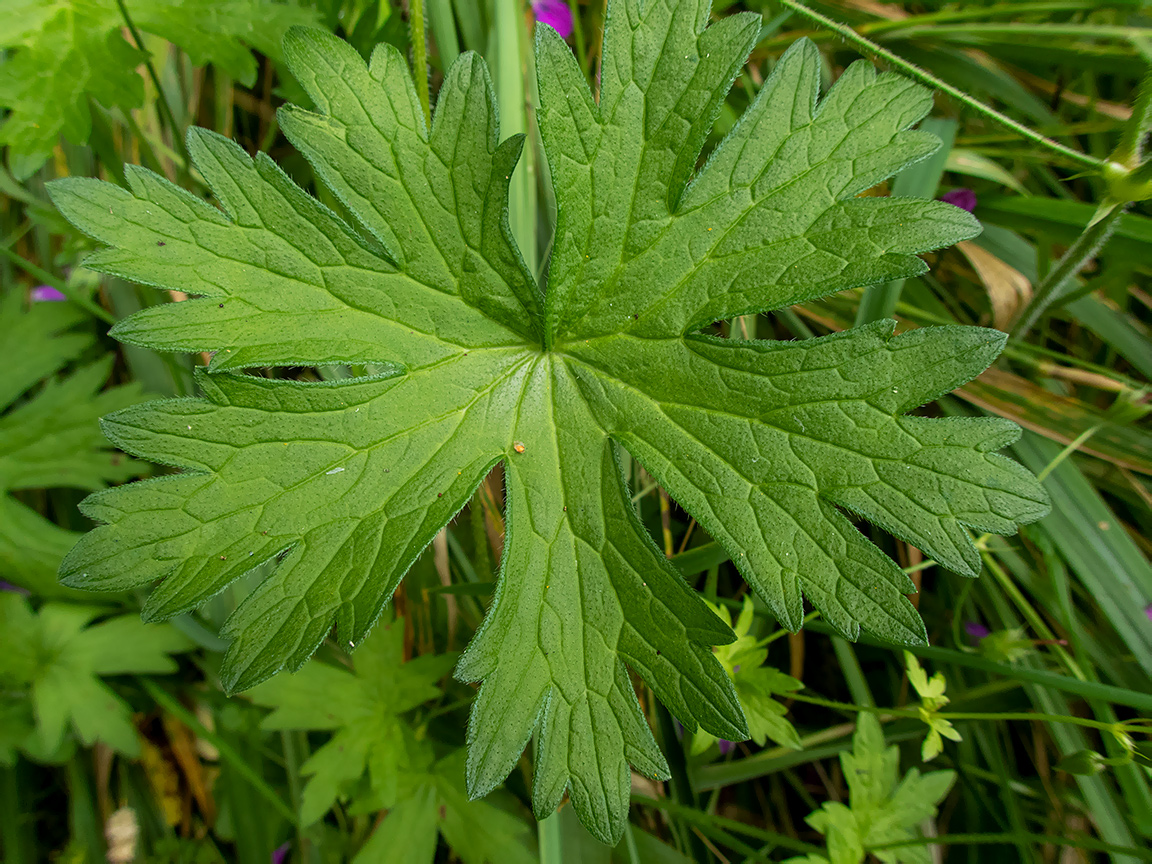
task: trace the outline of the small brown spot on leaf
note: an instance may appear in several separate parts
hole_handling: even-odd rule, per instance
[[[526,449],[525,445],[518,441],[513,443],[513,448],[516,453],[524,453]]]

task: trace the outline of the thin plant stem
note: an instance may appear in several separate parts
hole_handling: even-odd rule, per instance
[[[43,283],[49,285],[57,290],[71,302],[79,306],[98,318],[108,324],[115,324],[117,319],[107,310],[82,295],[64,281],[56,277],[24,258],[14,251],[6,246],[0,246],[0,254],[2,254],[23,270]]]
[[[1103,842],[1090,837],[1082,836],[1005,833],[974,833],[966,834],[959,833],[919,837],[887,842],[870,847],[870,851],[875,851],[925,845],[938,845],[943,846],[1017,844],[1023,841],[1028,843],[1048,845],[1135,856],[1143,860],[1152,860],[1152,851]]]
[[[936,88],[978,113],[1011,129],[1021,136],[1077,163],[1095,169],[1102,169],[1105,164],[1104,160],[1073,149],[1041,134],[1003,114],[861,35],[851,28],[805,6],[795,0],[780,0],[781,5],[833,31],[850,43],[867,53],[882,59],[908,76],[928,86]]]
[[[734,820],[706,813],[677,803],[667,798],[656,799],[634,794],[630,797],[633,803],[649,806],[698,825],[706,825],[728,832],[738,834],[773,843],[782,848],[806,854],[823,852],[821,848],[789,836],[765,830]]]
[[[1040,615],[996,560],[988,551],[984,550],[982,554],[985,565],[1017,608],[1040,638],[1051,643],[1054,652],[1071,675],[1080,680],[1087,680],[1080,666],[1066,649],[1056,642],[1056,637]]]
[[[573,32],[575,53],[581,68],[586,74],[586,66],[587,62],[585,41],[579,6],[577,0],[568,0],[568,4],[573,23]]]
[[[938,36],[953,34],[992,35],[1020,35],[1066,37],[1082,36],[1126,40],[1148,36],[1148,28],[1089,24],[1077,24],[1009,22],[1004,23],[935,24],[928,26],[915,26],[902,29],[892,34],[896,38],[913,38],[927,35]]]
[[[1090,10],[1098,7],[1096,0],[1068,0],[1068,2],[1047,2],[1024,4],[1009,3],[944,10],[920,15],[911,15],[904,19],[873,21],[860,26],[858,32],[870,34],[886,33],[892,31],[899,31],[924,25],[951,22],[977,21],[995,18],[1000,16],[1011,17],[1027,14],[1039,14],[1051,12]]]
[[[423,0],[411,0],[410,9],[410,18],[411,36],[413,47],[413,55],[414,75],[417,93],[424,114],[425,122],[430,130],[431,124],[430,95],[428,73],[426,27],[423,4]]]
[[[1082,446],[1102,427],[1098,424],[1086,430],[1064,448],[1037,476],[1037,480],[1042,483],[1058,466]]]
[[[150,55],[146,50],[141,36],[132,19],[123,0],[117,0],[117,6],[137,48],[145,58],[144,64],[156,90],[161,120],[169,129],[175,149],[179,152],[183,165],[178,161],[177,166],[181,174],[186,173],[190,160],[184,139],[180,134],[173,112],[166,98],[159,78]]]
[[[200,737],[212,744],[218,751],[222,759],[250,784],[253,790],[267,801],[292,825],[296,825],[298,821],[296,813],[292,809],[254,770],[243,757],[232,748],[230,744],[220,736],[205,727],[196,716],[165,690],[145,677],[138,677],[137,681],[158,705],[190,728]]]
[[[1068,715],[1059,715],[1031,712],[934,712],[932,716],[949,720],[1018,721],[1064,723],[1109,732],[1115,731],[1121,724],[1111,723]],[[841,702],[795,693],[788,693],[790,699],[846,712],[875,714],[882,718],[902,718],[917,719],[921,716],[918,709],[908,709],[868,706]]]
[[[1028,333],[1043,314],[1059,296],[1065,285],[1079,273],[1087,263],[1095,257],[1117,226],[1126,204],[1121,201],[1108,206],[1085,229],[1057,263],[1044,278],[1010,332],[1010,340],[1018,340]]]

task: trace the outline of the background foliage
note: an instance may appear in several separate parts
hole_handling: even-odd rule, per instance
[[[497,794],[468,803],[460,753],[472,691],[447,674],[488,607],[503,536],[501,476],[490,476],[471,505],[428,548],[396,596],[397,619],[377,628],[351,658],[331,642],[302,670],[229,700],[221,691],[219,626],[259,580],[258,575],[168,625],[141,625],[142,594],[91,595],[58,586],[55,569],[85,524],[75,507],[84,492],[168,469],[126,459],[102,439],[96,418],[149,396],[191,394],[193,359],[116,345],[107,325],[164,297],[77,266],[90,247],[50,206],[43,183],[59,176],[97,176],[123,183],[125,164],[142,163],[200,195],[206,190],[184,152],[184,129],[199,124],[273,156],[304,187],[325,194],[276,126],[280,103],[311,104],[280,60],[280,36],[293,22],[327,26],[365,55],[382,40],[427,63],[433,100],[447,64],[466,48],[488,58],[500,100],[502,135],[533,130],[530,35],[533,15],[560,25],[575,16],[568,40],[589,80],[595,80],[602,3],[489,0],[318,3],[0,0],[0,140],[7,160],[0,176],[0,345],[8,364],[0,386],[0,733],[0,845],[5,861],[592,861],[963,861],[1149,860],[1152,794],[1141,719],[1152,716],[1152,438],[1149,434],[1152,221],[1145,203],[1115,208],[1113,197],[1142,197],[1140,174],[1105,167],[1138,165],[1149,106],[1136,90],[1152,58],[1152,20],[1137,0],[899,4],[860,0],[833,4],[713,3],[716,17],[744,8],[764,15],[759,41],[717,120],[710,146],[734,124],[788,44],[805,34],[820,46],[826,85],[872,41],[890,69],[908,60],[949,86],[925,125],[946,141],[944,150],[869,193],[941,197],[974,209],[984,233],[929,258],[930,274],[774,313],[724,321],[717,332],[731,338],[807,339],[895,313],[901,328],[956,322],[999,327],[1013,336],[998,365],[925,413],[1009,417],[1027,430],[1012,455],[1044,477],[1054,512],[1013,539],[980,537],[983,574],[964,580],[880,531],[868,533],[924,588],[915,598],[933,644],[908,656],[866,637],[852,646],[811,616],[800,635],[780,630],[708,538],[636,464],[631,479],[638,514],[683,574],[730,616],[741,638],[720,654],[745,706],[753,739],[732,743],[684,734],[642,687],[639,696],[674,771],[664,785],[634,777],[631,827],[617,850],[598,845],[564,808],[537,826],[529,815],[531,756]],[[531,267],[545,261],[554,213],[539,144],[528,146],[511,183],[512,228]],[[348,373],[322,367],[283,372],[303,380]]]

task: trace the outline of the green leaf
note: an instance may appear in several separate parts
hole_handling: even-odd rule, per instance
[[[0,130],[0,145],[8,145],[10,168],[19,180],[29,176],[43,164],[61,136],[79,145],[87,142],[91,130],[90,97],[107,108],[131,109],[143,104],[144,88],[138,70],[144,57],[124,36],[125,22],[115,0],[13,0],[4,6],[5,25],[0,34],[0,48],[13,52],[0,67],[0,105],[11,110]],[[211,63],[249,87],[255,82],[256,62],[249,49],[254,48],[275,59],[279,57],[281,38],[289,26],[314,22],[314,13],[297,7],[258,0],[126,0],[129,15],[138,29],[161,37],[184,49],[195,66]]]
[[[265,729],[333,730],[334,736],[303,765],[301,773],[309,777],[302,796],[300,822],[306,826],[322,818],[345,788],[357,782],[368,771],[381,807],[393,807],[400,798],[399,789],[408,786],[405,773],[427,771],[432,757],[420,743],[400,715],[441,694],[436,682],[451,671],[456,655],[430,655],[403,662],[403,621],[385,621],[355,650],[355,672],[317,662],[307,664],[295,674],[280,676],[255,687],[249,695],[258,704],[277,709],[262,723]]]
[[[381,861],[403,864],[431,864],[435,855],[438,831],[458,858],[467,864],[487,864],[497,861],[513,864],[534,864],[539,860],[535,854],[532,832],[525,820],[488,801],[470,801],[464,788],[464,751],[458,750],[438,762],[429,774],[421,775],[418,786],[391,809],[356,856],[352,864],[376,864]],[[513,799],[503,802],[510,805],[515,803]]]
[[[176,665],[169,655],[194,648],[194,644],[170,625],[145,624],[135,615],[117,616],[93,625],[88,624],[105,610],[95,607],[48,603],[35,614],[24,597],[10,593],[0,594],[0,631],[5,634],[6,650],[0,654],[0,684],[5,690],[27,694],[37,723],[34,734],[21,745],[30,755],[42,757],[59,749],[70,727],[86,747],[99,740],[119,752],[133,756],[139,753],[139,740],[131,722],[131,708],[100,679],[105,676],[128,674],[165,674],[175,671]]]
[[[453,669],[457,654],[426,655],[403,662],[404,622],[386,618],[363,643],[355,647],[353,671],[312,660],[294,674],[278,676],[255,687],[249,694],[255,703],[275,709],[262,724],[265,729],[331,730],[335,734],[302,765],[301,773],[309,778],[302,793],[300,823],[307,826],[321,819],[339,798],[354,795],[367,782],[369,793],[356,806],[390,810],[357,856],[356,861],[432,862],[439,831],[455,851],[468,864],[499,860],[519,863],[532,861],[530,834],[524,821],[489,802],[470,802],[464,788],[464,754],[461,749],[436,762],[430,742],[402,716],[442,693],[436,683]]]
[[[98,489],[143,473],[141,464],[109,449],[97,423],[101,415],[139,401],[141,394],[138,384],[102,390],[111,368],[111,356],[79,369],[66,379],[48,378],[93,344],[92,334],[73,330],[87,318],[81,309],[66,303],[38,302],[25,309],[20,291],[0,293],[0,351],[13,359],[0,385],[0,494],[0,578],[48,597],[73,595],[57,584],[54,576],[62,558],[79,536],[63,529],[13,498],[9,492],[26,489],[55,488]],[[16,402],[25,391],[29,398]],[[48,377],[42,388],[33,389]]]
[[[877,851],[877,847],[919,837],[918,825],[935,817],[938,805],[957,779],[955,771],[937,771],[922,775],[913,768],[898,783],[899,751],[895,745],[887,748],[879,722],[873,714],[861,713],[853,740],[853,751],[840,754],[841,764],[850,792],[849,806],[829,801],[806,819],[808,823],[827,837],[831,864],[860,864],[869,850],[884,864],[927,864],[932,860],[927,846],[909,846]],[[814,856],[807,859],[790,859],[790,864],[822,859]]]
[[[764,664],[768,653],[764,641],[759,641],[750,633],[754,614],[752,598],[745,596],[741,612],[734,626],[735,641],[717,647],[714,651],[716,658],[732,680],[741,706],[748,724],[749,737],[762,747],[768,739],[797,750],[802,748],[796,729],[784,718],[788,710],[771,696],[802,689],[803,685],[800,681]],[[702,754],[717,738],[700,728],[692,737],[690,752],[694,755]],[[727,623],[732,624],[727,609],[709,603],[709,608]]]
[[[108,417],[107,433],[127,451],[182,468],[184,473],[93,495],[84,511],[103,523],[69,554],[63,579],[89,588],[124,589],[159,582],[144,615],[160,619],[193,608],[263,561],[278,563],[225,626],[234,641],[220,674],[230,690],[254,685],[282,668],[299,669],[335,623],[342,642],[361,642],[412,562],[497,462],[505,466],[507,539],[492,607],[455,671],[461,681],[482,681],[469,722],[468,793],[478,797],[502,782],[535,732],[534,810],[544,818],[568,791],[578,816],[595,836],[613,843],[626,824],[631,766],[650,777],[668,775],[626,670],[635,670],[687,728],[735,741],[749,736],[733,683],[709,649],[734,638],[656,547],[636,516],[617,458],[623,445],[706,527],[785,627],[800,627],[804,594],[847,637],[865,629],[899,643],[925,642],[907,576],[854,528],[842,508],[874,521],[958,572],[975,575],[980,560],[966,529],[1007,533],[1046,512],[1046,496],[1031,474],[993,452],[1017,437],[1007,422],[901,416],[975,376],[997,356],[1003,335],[982,329],[930,328],[894,337],[891,322],[805,343],[728,342],[693,333],[720,317],[765,311],[839,290],[923,273],[918,254],[976,234],[969,214],[940,202],[855,196],[938,146],[933,136],[906,130],[929,110],[930,94],[900,78],[857,63],[818,104],[819,56],[804,42],[783,57],[742,120],[698,173],[694,168],[718,107],[759,32],[759,16],[737,15],[709,26],[706,0],[613,0],[607,13],[600,101],[594,99],[569,49],[545,26],[538,32],[539,118],[559,213],[545,293],[540,292],[509,236],[506,189],[522,140],[500,142],[491,84],[482,60],[464,53],[446,73],[431,129],[426,129],[408,68],[394,48],[379,46],[367,67],[351,47],[320,31],[291,30],[284,55],[320,113],[284,108],[280,124],[352,218],[348,224],[292,184],[270,160],[201,130],[189,135],[189,149],[221,210],[140,169],[127,170],[130,191],[80,178],[55,182],[52,200],[78,227],[109,245],[88,266],[203,299],[152,307],[116,325],[120,339],[165,350],[215,351],[200,398],[153,403]],[[244,367],[383,363],[381,375],[313,385],[238,374]]]

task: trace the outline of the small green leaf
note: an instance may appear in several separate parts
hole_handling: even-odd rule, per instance
[[[164,674],[176,671],[176,665],[169,655],[192,649],[193,643],[169,625],[144,624],[136,615],[117,616],[93,625],[88,624],[105,610],[95,607],[48,603],[35,614],[24,597],[10,593],[0,593],[0,631],[5,634],[6,651],[0,652],[0,685],[6,690],[28,694],[35,718],[35,733],[20,743],[21,748],[42,759],[58,751],[71,728],[86,747],[99,740],[118,752],[135,757],[140,751],[139,740],[131,721],[131,709],[100,677],[124,674]]]
[[[873,714],[860,713],[852,751],[841,753],[841,766],[850,791],[849,806],[829,801],[805,820],[814,828],[826,836],[830,861],[834,864],[861,864],[869,851],[885,864],[928,864],[931,860],[927,847],[913,845],[883,850],[878,847],[920,837],[919,826],[934,817],[939,803],[955,783],[955,771],[937,771],[922,775],[913,768],[898,782],[899,752],[896,746],[886,747],[879,721]],[[818,856],[790,859],[789,864],[820,861]]]
[[[946,683],[943,673],[938,671],[930,680],[914,655],[905,650],[904,655],[909,681],[921,699],[921,704],[917,709],[921,720],[930,728],[922,747],[922,758],[924,762],[930,761],[940,754],[943,748],[942,737],[954,741],[961,741],[962,737],[949,720],[938,716],[938,711],[951,701],[945,695]]]
[[[401,799],[400,790],[409,786],[404,775],[428,770],[432,757],[400,715],[441,694],[436,682],[450,672],[456,655],[430,655],[403,662],[403,620],[382,622],[365,642],[356,648],[354,672],[317,662],[309,663],[292,675],[279,676],[254,688],[249,695],[258,704],[276,708],[263,722],[264,729],[332,729],[335,735],[303,765],[301,773],[309,777],[302,796],[300,823],[308,825],[320,819],[343,792],[369,771],[373,789],[382,807],[392,807]]]
[[[353,653],[353,671],[312,660],[294,674],[278,676],[253,688],[248,695],[255,703],[275,709],[263,722],[264,729],[330,730],[335,734],[302,765],[301,773],[309,778],[302,793],[300,822],[307,826],[321,819],[339,798],[351,797],[367,786],[368,791],[355,806],[390,810],[358,855],[356,861],[432,862],[440,831],[455,851],[468,864],[500,860],[515,864],[532,862],[530,834],[524,821],[487,802],[470,801],[464,790],[464,752],[459,749],[436,762],[430,742],[402,716],[442,693],[436,683],[451,671],[456,654],[426,655],[403,662],[404,621],[386,618]]]
[[[750,632],[753,620],[754,610],[752,599],[746,595],[734,629],[736,641],[713,649],[715,657],[731,678],[748,724],[750,738],[762,747],[768,739],[794,749],[801,749],[800,738],[791,723],[784,718],[787,709],[771,696],[801,689],[803,685],[800,681],[764,664],[767,658],[767,649]],[[694,756],[702,753],[716,741],[716,737],[699,728],[692,737],[690,751]],[[709,603],[709,608],[727,623],[731,623],[727,609]]]

